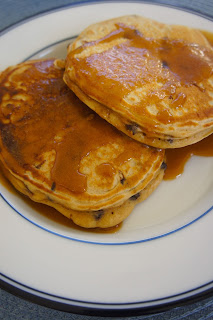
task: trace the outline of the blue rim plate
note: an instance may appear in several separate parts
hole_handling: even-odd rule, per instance
[[[157,311],[211,294],[213,289],[213,259],[211,251],[213,218],[212,211],[213,178],[211,173],[213,169],[213,158],[193,157],[187,164],[183,175],[177,179],[169,182],[164,181],[151,197],[139,205],[125,222],[120,230],[113,234],[96,234],[84,232],[60,225],[40,215],[17,196],[2,185],[0,187],[1,218],[0,233],[1,252],[0,267],[1,286],[39,303],[55,308],[80,313],[98,315],[130,315]],[[1,33],[0,44],[2,49],[0,67],[2,69],[30,58],[53,57],[65,57],[67,44],[88,25],[97,21],[127,14],[136,13],[167,23],[177,23],[212,31],[213,23],[211,19],[175,8],[140,2],[102,2],[68,6],[33,17]],[[16,54],[8,55],[8,51]]]

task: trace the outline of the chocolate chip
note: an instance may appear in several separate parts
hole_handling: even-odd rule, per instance
[[[29,194],[33,195],[33,193],[25,183],[24,185]]]
[[[47,195],[47,200],[50,202],[55,202],[48,196]]]
[[[167,143],[168,141],[171,145],[173,143],[173,139],[167,139]]]
[[[161,169],[165,170],[166,168],[167,170],[167,166],[166,162],[163,161],[161,165]]]
[[[137,132],[138,126],[137,124],[127,124],[125,125],[126,129],[126,130],[131,131],[134,136]]]
[[[40,169],[42,166],[46,161],[45,159],[44,161],[43,161],[39,164],[35,166],[36,169]]]
[[[94,217],[96,221],[100,220],[104,214],[104,210],[102,209],[100,210],[99,210],[94,213]]]
[[[140,193],[138,193],[130,197],[130,200],[136,200],[140,197]]]
[[[134,33],[136,36],[140,36],[141,38],[142,34],[139,30],[135,29],[134,32]]]
[[[51,188],[52,191],[54,191],[56,186],[56,184],[57,183],[53,182]]]
[[[124,176],[120,181],[122,185],[123,185],[126,179]]]
[[[168,64],[164,59],[162,62],[162,67],[164,68],[168,68]]]
[[[206,89],[201,87],[196,83],[193,83],[194,86],[198,88],[201,92],[205,92]]]

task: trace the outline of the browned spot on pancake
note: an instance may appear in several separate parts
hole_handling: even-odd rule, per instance
[[[16,160],[17,161],[22,164],[21,162],[22,158],[20,151],[19,144],[14,135],[14,127],[12,124],[4,125],[1,122],[0,124],[0,128],[2,139],[3,144],[6,149],[11,153]]]

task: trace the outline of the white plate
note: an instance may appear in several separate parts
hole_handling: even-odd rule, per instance
[[[212,252],[213,238],[213,158],[193,157],[186,165],[184,174],[174,181],[164,181],[150,197],[136,208],[117,233],[107,234],[84,232],[61,225],[40,215],[19,198],[16,194],[10,192],[0,184],[0,265],[1,279],[5,285],[12,286],[15,291],[25,293],[36,301],[58,308],[80,313],[121,315],[141,313],[147,310],[156,310],[205,294],[213,289],[213,256]],[[1,57],[0,62],[0,70],[29,58],[50,57],[64,57],[66,53],[66,45],[89,24],[102,20],[122,15],[135,13],[167,23],[182,24],[201,29],[213,31],[213,22],[200,16],[173,8],[136,2],[114,3],[110,2],[79,5],[50,12],[33,18],[3,33],[0,38]]]

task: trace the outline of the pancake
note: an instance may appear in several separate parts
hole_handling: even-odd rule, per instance
[[[63,78],[67,84],[80,99],[103,118],[121,131],[134,139],[146,144],[159,148],[177,148],[192,144],[201,140],[213,132],[213,50],[205,37],[200,31],[183,26],[163,24],[143,17],[133,15],[121,17],[91,25],[83,31],[75,41],[69,45],[66,60],[66,71]]]
[[[87,228],[101,227],[105,228],[116,225],[125,219],[131,212],[136,204],[148,197],[162,180],[165,168],[164,151],[146,146],[129,138],[100,117],[76,97],[63,81],[63,69],[59,68],[53,59],[29,61],[7,69],[0,74],[0,162],[2,170],[15,188],[35,201],[46,204],[53,207],[80,226]]]

